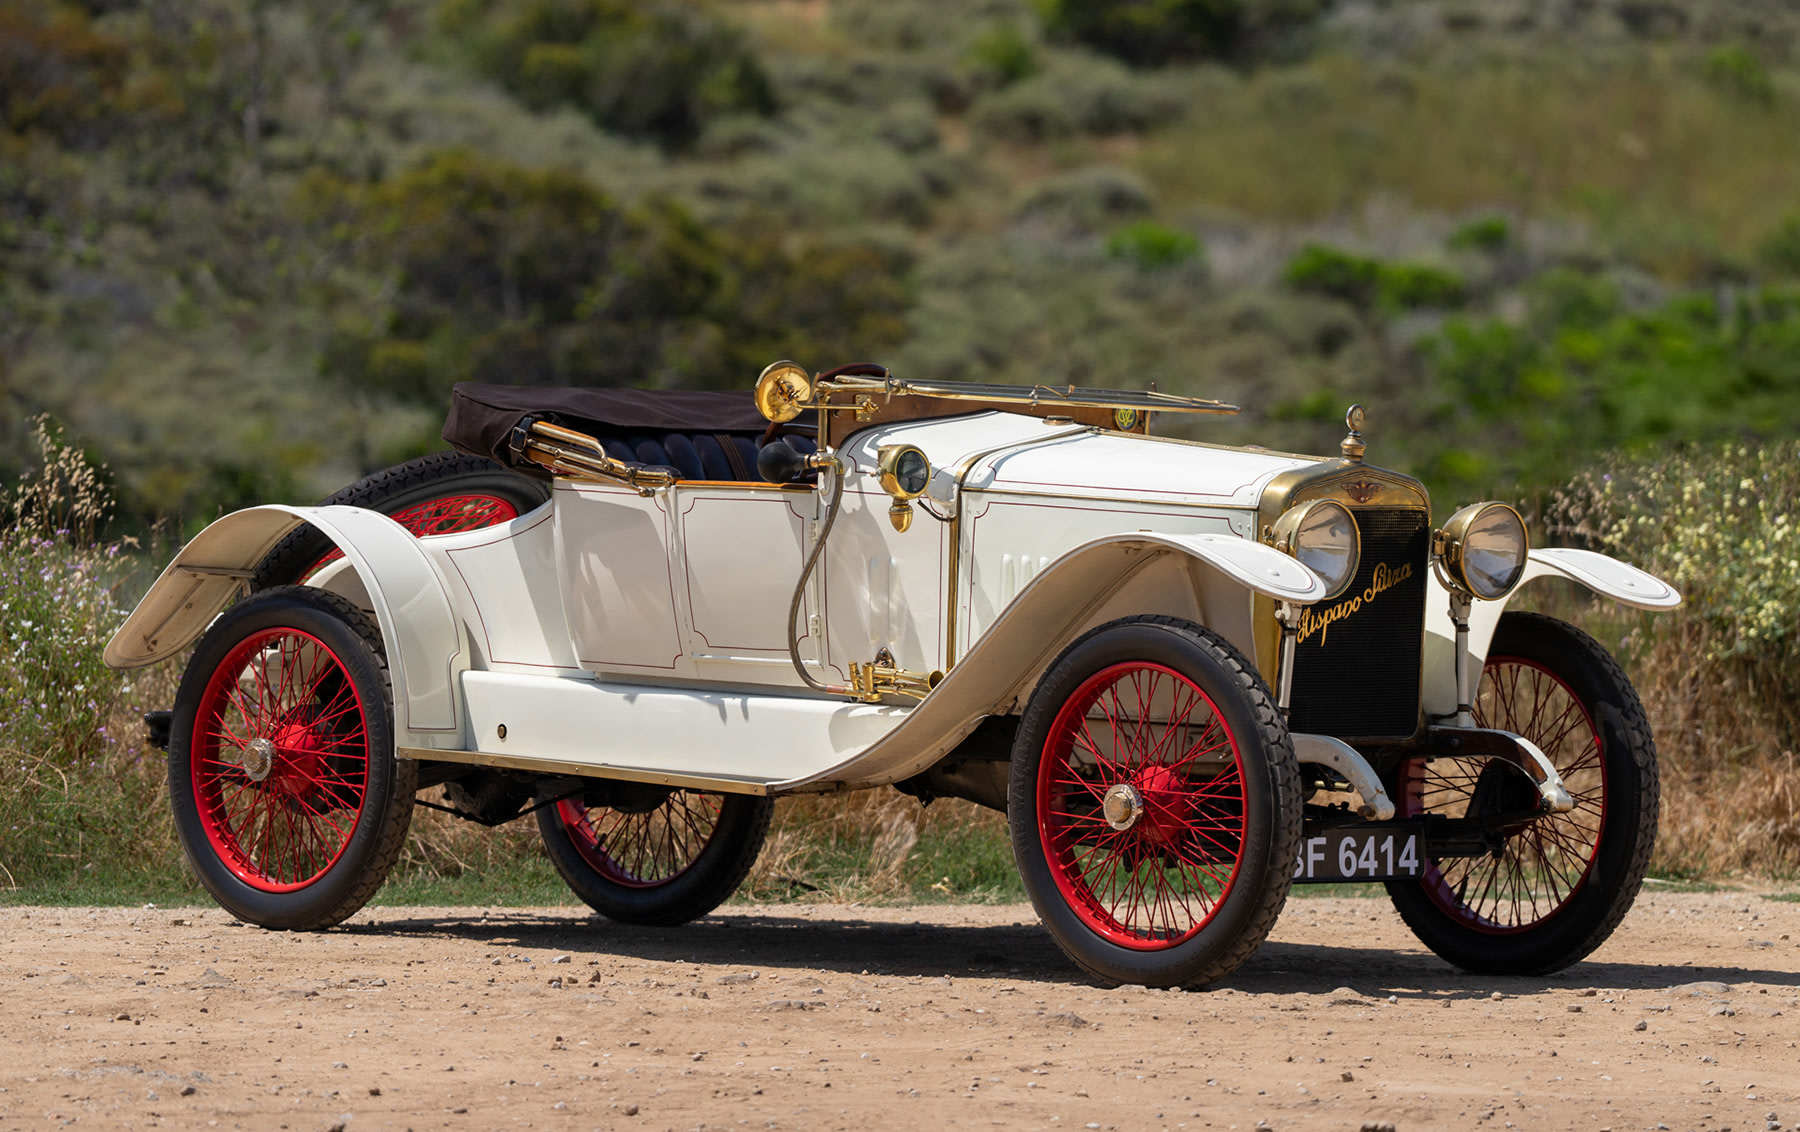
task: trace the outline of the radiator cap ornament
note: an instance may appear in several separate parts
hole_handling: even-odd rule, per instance
[[[1349,432],[1340,443],[1340,449],[1344,457],[1348,460],[1359,463],[1363,461],[1365,446],[1361,429],[1365,419],[1365,410],[1361,404],[1354,404],[1348,409],[1345,419]]]

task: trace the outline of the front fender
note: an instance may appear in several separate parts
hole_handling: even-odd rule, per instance
[[[1129,614],[1166,614],[1196,621],[1218,632],[1254,661],[1252,598],[1257,594],[1306,605],[1318,601],[1327,590],[1324,581],[1295,559],[1262,544],[1234,536],[1199,533],[1176,535],[1144,531],[1102,537],[1078,546],[1042,570],[900,726],[855,757],[824,772],[781,785],[784,790],[824,785],[871,786],[897,781],[921,772],[953,748],[986,716],[1019,710],[1046,667],[1069,642],[1090,628]]]
[[[266,505],[235,512],[212,523],[182,549],[104,648],[103,658],[109,666],[121,669],[141,667],[176,655],[193,643],[250,578],[257,564],[286,534],[303,523],[311,523],[341,549],[363,585],[386,646],[401,746],[455,746],[461,735],[455,692],[457,674],[467,666],[467,655],[444,580],[432,560],[404,527],[378,512],[346,506],[310,507]]]
[[[1681,605],[1681,596],[1672,586],[1642,570],[1598,552],[1566,548],[1532,549],[1522,580],[1506,598],[1498,601],[1473,601],[1469,619],[1467,666],[1471,698],[1476,691],[1485,660],[1500,619],[1513,598],[1529,583],[1545,578],[1564,578],[1626,606],[1651,611],[1669,610]],[[1455,632],[1449,613],[1449,596],[1434,570],[1429,575],[1423,662],[1425,675],[1422,698],[1425,714],[1440,718],[1455,714],[1458,703],[1474,701],[1458,697],[1454,676]]]

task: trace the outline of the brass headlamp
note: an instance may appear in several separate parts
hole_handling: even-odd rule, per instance
[[[1274,548],[1297,559],[1321,578],[1327,586],[1327,592],[1320,600],[1329,600],[1342,594],[1355,577],[1360,563],[1360,532],[1353,514],[1341,504],[1330,500],[1315,500],[1287,510],[1271,527],[1269,541]]]
[[[1455,513],[1433,537],[1433,548],[1446,584],[1466,595],[1490,601],[1506,597],[1521,582],[1530,551],[1526,525],[1517,511],[1506,503],[1490,501],[1466,506]]]

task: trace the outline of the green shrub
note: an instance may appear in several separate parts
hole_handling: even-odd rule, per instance
[[[1800,692],[1800,518],[1800,442],[1776,444],[1707,446],[1667,455],[1613,458],[1601,470],[1582,473],[1560,496],[1552,519],[1559,533],[1576,537],[1598,550],[1625,557],[1661,575],[1683,593],[1685,616],[1700,619],[1708,628],[1703,660],[1750,656],[1779,669],[1790,686]]]
[[[467,379],[525,384],[658,385],[737,385],[780,353],[803,357],[847,351],[863,355],[899,340],[909,299],[904,261],[867,242],[791,235],[764,216],[729,228],[707,226],[667,197],[623,204],[575,171],[525,169],[454,150],[370,187],[315,176],[306,189],[316,219],[362,234],[352,246],[364,269],[393,282],[378,312],[363,310],[335,333],[325,352],[328,373],[348,385],[423,404],[440,406],[452,382]]]
[[[894,52],[955,51],[998,21],[1017,24],[1030,20],[1032,13],[1028,0],[835,0],[827,6],[829,21],[856,45]]]
[[[1282,282],[1296,290],[1337,298],[1364,311],[1454,307],[1465,297],[1461,279],[1442,269],[1423,264],[1389,263],[1318,244],[1309,244],[1283,269]]]
[[[1491,255],[1506,250],[1512,244],[1512,235],[1509,223],[1503,216],[1486,216],[1471,221],[1457,228],[1447,242],[1451,249],[1475,251]]]
[[[1759,257],[1764,265],[1777,274],[1788,277],[1800,277],[1800,215],[1792,215],[1785,219],[1765,237],[1759,249]]]
[[[1040,64],[1036,45],[1017,23],[1006,22],[993,25],[976,38],[970,47],[967,56],[970,62],[995,76],[1002,87],[1030,77],[1038,71]]]
[[[1722,44],[1707,53],[1702,68],[1704,76],[1711,85],[1729,95],[1766,106],[1774,101],[1775,89],[1765,65],[1753,54],[1741,47]]]
[[[1187,109],[1180,92],[1157,77],[1133,75],[1116,64],[1091,58],[1058,61],[1034,76],[978,99],[971,114],[971,125],[987,135],[1011,141],[1035,143],[1084,134],[1101,135],[1146,131],[1178,119]]]
[[[1800,433],[1800,290],[1773,287],[1724,293],[1729,305],[1713,295],[1688,294],[1638,312],[1624,308],[1616,285],[1605,277],[1564,270],[1541,276],[1528,291],[1529,315],[1522,323],[1499,319],[1453,320],[1421,345],[1422,358],[1438,393],[1437,416],[1422,419],[1418,435],[1430,438],[1429,452],[1421,449],[1421,463],[1456,493],[1493,489],[1478,478],[1460,478],[1439,462],[1458,450],[1484,464],[1481,475],[1530,484],[1554,483],[1573,473],[1585,452],[1614,447],[1631,450],[1723,435],[1781,437]]]
[[[1135,65],[1163,65],[1182,60],[1214,58],[1245,58],[1311,23],[1325,6],[1320,0],[1044,0],[1045,24],[1052,32]]]
[[[1132,223],[1118,229],[1109,238],[1106,246],[1109,256],[1130,262],[1146,271],[1164,269],[1203,259],[1199,238],[1187,231],[1145,220]]]
[[[167,836],[168,821],[145,810],[156,802],[159,764],[143,747],[131,680],[101,663],[101,650],[126,614],[117,594],[138,564],[119,542],[104,546],[97,538],[113,507],[105,470],[65,442],[60,427],[40,416],[32,430],[40,466],[28,472],[7,496],[0,548],[0,782],[0,889],[65,882],[98,869],[114,874],[142,869],[146,847]],[[156,692],[168,691],[152,679]]]
[[[776,105],[772,83],[739,31],[698,5],[669,0],[450,0],[441,7],[441,26],[467,46],[477,66],[537,110],[567,105],[585,112],[604,128],[671,147],[691,146],[710,120],[727,114],[772,114]]]
[[[1152,210],[1153,200],[1147,187],[1133,174],[1111,166],[1089,166],[1052,177],[1030,190],[1017,205],[1015,213],[1020,219],[1046,221],[1055,226],[1080,231],[1091,231],[1112,226],[1120,221],[1144,216]]]

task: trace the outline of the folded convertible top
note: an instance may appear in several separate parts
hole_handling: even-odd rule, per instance
[[[509,467],[519,467],[508,446],[513,430],[524,417],[533,416],[604,439],[671,433],[729,434],[756,437],[764,433],[769,424],[756,409],[751,391],[646,390],[627,388],[526,387],[463,382],[454,387],[442,439],[461,451],[491,459]],[[815,422],[811,410],[785,428],[807,432]],[[540,470],[533,464],[520,469],[534,474]]]

